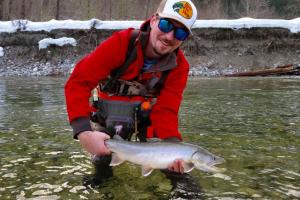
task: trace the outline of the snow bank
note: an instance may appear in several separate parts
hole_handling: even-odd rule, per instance
[[[26,20],[22,20],[6,21],[0,22],[0,33],[5,32],[9,33],[18,31],[46,31],[50,32],[51,30],[60,29],[89,29],[93,28],[100,29],[125,29],[129,27],[139,28],[143,21],[103,21],[96,19],[92,19],[87,21],[71,20],[51,20],[47,22],[34,22]],[[210,20],[197,20],[192,28],[229,28],[233,29],[250,28],[282,28],[289,29],[293,33],[300,32],[300,18],[290,20],[274,19],[263,19],[241,18],[242,19],[228,20],[224,19]]]
[[[95,26],[102,23],[101,22],[101,21],[96,19],[92,19],[87,21],[71,20],[51,20],[47,22],[34,22],[28,21],[27,25],[26,26],[26,31],[46,31],[50,32],[51,30],[60,29],[90,29]]]
[[[1,22],[0,23],[0,33],[3,32],[9,33],[16,32],[17,30],[17,26],[16,26],[11,22],[13,21],[3,21]]]
[[[240,18],[242,19],[230,20],[197,20],[194,25],[193,28],[226,28],[237,29],[248,28],[246,29],[255,28],[283,28],[288,29],[293,33],[295,33],[300,32],[300,18],[298,18],[291,20],[270,19],[262,19],[244,18]]]
[[[56,39],[50,38],[46,38],[39,41],[39,49],[44,49],[48,47],[49,45],[53,45],[62,46],[69,44],[73,46],[76,46],[77,44],[76,40],[73,38],[63,37],[61,38]]]
[[[92,19],[87,21],[73,20],[53,20],[55,19],[45,22],[34,22],[26,20],[3,21],[2,23],[0,20],[0,33],[3,32],[11,33],[19,30],[22,31],[45,31],[49,32],[53,30],[60,29],[87,29],[87,30],[92,28],[101,29],[125,29],[129,27],[138,28],[139,28],[142,23],[142,21],[103,21],[96,19]]]

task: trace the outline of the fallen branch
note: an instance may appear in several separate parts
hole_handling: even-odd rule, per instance
[[[289,65],[279,66],[275,68],[267,69],[252,71],[244,72],[240,72],[232,74],[227,74],[224,76],[228,77],[232,77],[249,76],[264,76],[277,75],[294,74],[292,73],[299,74],[300,70],[300,65],[297,66],[292,64],[287,64]]]

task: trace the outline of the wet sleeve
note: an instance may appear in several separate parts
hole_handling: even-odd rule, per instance
[[[126,41],[120,37],[119,33],[115,33],[109,38],[96,48],[96,50],[84,58],[76,65],[65,86],[65,94],[67,110],[69,121],[74,131],[74,138],[79,132],[87,130],[91,130],[90,124],[86,122],[89,120],[90,110],[89,98],[90,98],[92,89],[93,89],[98,85],[99,81],[106,78],[110,73],[114,69],[121,65],[125,58],[127,47]]]

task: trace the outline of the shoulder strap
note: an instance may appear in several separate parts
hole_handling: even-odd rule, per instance
[[[147,88],[149,91],[153,90],[151,91],[155,93],[154,94],[158,95],[163,87],[163,86],[168,75],[170,71],[171,70],[166,70],[168,71],[163,71],[160,78],[158,78],[160,79],[152,82],[154,83],[149,82],[147,86]]]
[[[124,64],[113,71],[112,71],[111,75],[109,79],[106,83],[102,88],[102,91],[107,91],[111,86],[115,84],[115,83],[123,73],[127,70],[129,66],[135,59],[137,55],[137,50],[135,46],[135,42],[137,37],[138,37],[139,31],[137,30],[133,30],[131,34],[130,40],[128,45],[126,58]]]

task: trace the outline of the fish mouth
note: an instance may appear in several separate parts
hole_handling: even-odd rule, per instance
[[[206,164],[211,167],[212,166],[219,164],[221,164],[225,162],[225,159],[220,157],[216,157],[214,160]]]
[[[197,167],[197,165],[194,167],[205,172],[212,173],[221,173],[227,171],[225,170],[227,169],[223,168],[216,167],[212,165],[211,166],[207,164],[205,165],[198,165]]]

